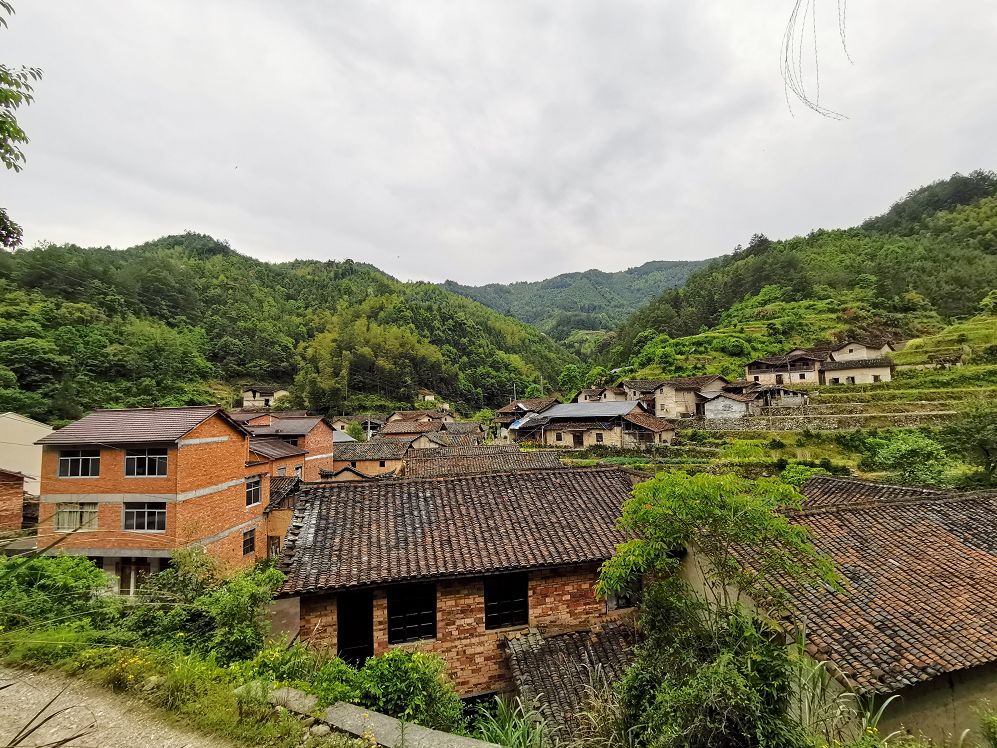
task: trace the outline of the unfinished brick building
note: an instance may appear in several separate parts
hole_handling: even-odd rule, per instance
[[[618,469],[539,470],[433,479],[396,479],[301,486],[285,544],[281,568],[287,575],[276,615],[288,632],[329,647],[348,660],[361,661],[395,646],[416,647],[443,655],[460,693],[465,696],[509,690],[513,685],[504,646],[507,639],[532,631],[582,630],[619,615],[620,602],[599,600],[594,592],[599,567],[626,538],[614,525],[634,483],[632,475]]]

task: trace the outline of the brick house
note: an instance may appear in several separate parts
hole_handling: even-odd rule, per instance
[[[24,519],[25,485],[27,476],[15,471],[0,469],[0,534],[16,532],[22,530]]]
[[[307,481],[320,480],[320,470],[333,470],[334,437],[334,428],[324,417],[298,414],[286,415],[280,412],[264,412],[245,420],[240,417],[244,425],[254,437],[278,439],[305,450],[302,478]]]
[[[246,464],[248,468],[263,468],[260,473],[265,472],[271,476],[292,476],[302,480],[304,475],[305,459],[308,453],[305,449],[276,438],[251,438],[249,446],[249,459]]]
[[[615,527],[623,503],[629,496],[634,481],[630,474],[613,468],[544,470],[421,480],[413,479],[303,485],[300,491],[280,565],[287,577],[273,614],[285,632],[329,648],[346,659],[357,662],[395,646],[414,647],[441,654],[462,697],[508,690],[514,685],[504,650],[506,639],[534,629],[545,632],[594,626],[623,613],[616,601],[599,601],[594,592],[599,567],[627,537]]]
[[[324,479],[332,479],[334,474],[345,469],[352,469],[367,477],[396,473],[401,470],[405,456],[409,448],[408,443],[403,440],[378,438],[365,442],[349,442],[337,446],[331,470],[323,471],[320,477]]]
[[[257,539],[264,501],[269,491],[270,471],[252,463],[247,431],[215,406],[192,407],[98,410],[38,441],[43,446],[38,532],[39,548],[62,537],[56,552],[88,556],[117,578],[121,592],[132,592],[141,576],[161,569],[176,549],[198,544],[232,568],[249,564],[266,551]]]
[[[535,442],[546,446],[580,448],[594,446],[631,447],[654,444],[670,444],[675,435],[674,424],[647,412],[645,403],[638,401],[603,401],[588,403],[573,403],[556,405],[538,414],[532,414],[517,422],[509,432],[513,440]]]

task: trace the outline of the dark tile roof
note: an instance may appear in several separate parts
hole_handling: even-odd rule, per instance
[[[997,661],[997,492],[957,495],[871,484],[864,490],[854,481],[814,479],[803,486],[811,508],[791,515],[793,522],[806,528],[816,549],[830,556],[846,581],[843,595],[821,588],[791,589],[792,608],[798,620],[806,622],[808,651],[814,657],[830,661],[861,690],[888,693],[945,674]]]
[[[386,469],[382,472],[373,474],[363,472],[351,466],[345,466],[335,470],[331,470],[319,469],[320,477],[324,480],[334,480],[344,474],[352,474],[363,480],[383,479],[389,477],[394,477],[397,472],[393,469]]]
[[[293,416],[287,417],[275,416],[269,425],[248,425],[247,428],[256,436],[303,436],[309,433],[323,418],[319,416]]]
[[[622,381],[621,384],[625,387],[643,393],[653,393],[659,387],[667,381],[663,379],[646,380],[648,379],[632,379]]]
[[[409,446],[406,441],[393,439],[373,439],[365,442],[356,442],[337,443],[334,448],[334,461],[393,460],[402,460]]]
[[[889,358],[884,358],[862,359],[839,361],[828,360],[821,364],[821,368],[825,371],[829,371],[851,369],[874,368],[887,368],[892,367],[893,363]]]
[[[428,432],[421,435],[433,442],[441,447],[467,447],[481,445],[485,439],[485,435],[481,432],[473,433]]]
[[[718,380],[727,383],[727,381],[724,377],[717,375],[704,375],[699,376],[667,379],[664,383],[676,389],[698,390]]]
[[[299,493],[299,501],[288,532],[281,567],[287,578],[282,590],[285,594],[366,586],[410,580],[468,576],[508,570],[551,567],[606,560],[627,536],[615,527],[623,503],[630,495],[632,480],[628,474],[612,468],[585,468],[494,474],[438,479],[415,479],[305,484]]]
[[[452,422],[444,423],[443,428],[444,431],[451,434],[481,434],[484,430],[480,423],[473,421],[465,422]]]
[[[442,430],[443,423],[439,421],[423,421],[401,420],[386,423],[379,431],[379,434],[387,435],[398,434],[419,434]]]
[[[548,451],[528,451],[522,452],[500,451],[469,456],[453,456],[447,457],[433,456],[424,458],[417,456],[419,452],[436,450],[415,450],[405,459],[405,477],[427,478],[432,477],[444,477],[495,472],[512,472],[543,469],[559,469],[563,467],[556,453]]]
[[[202,422],[217,414],[237,428],[243,429],[221,409],[215,406],[195,406],[170,408],[142,408],[97,410],[70,424],[38,440],[36,444],[67,445],[97,444],[104,443],[113,444],[171,442],[178,440]]]
[[[301,484],[301,480],[295,476],[271,476],[270,483],[269,501],[266,510],[269,511],[275,509],[285,508],[288,499],[297,492]]]
[[[412,449],[407,455],[414,457],[426,458],[467,457],[496,454],[501,452],[508,453],[520,453],[520,446],[516,443],[505,444],[458,446],[441,446],[432,448]]]
[[[552,729],[561,736],[569,735],[578,725],[578,715],[586,706],[587,689],[597,671],[609,684],[618,681],[632,661],[635,636],[632,622],[625,620],[606,623],[592,631],[581,631],[544,636],[535,630],[506,642],[506,650],[514,683],[519,696],[527,703],[539,703],[541,712]]]
[[[430,418],[434,420],[441,420],[450,414],[444,411],[437,409],[417,409],[419,410],[396,411],[388,417],[396,419],[391,422],[404,421],[417,421],[423,418]]]
[[[526,398],[517,400],[497,409],[495,414],[510,415],[520,414],[526,412],[540,412],[559,403],[557,397],[547,397],[545,398]]]
[[[250,442],[250,451],[271,460],[284,458],[307,454],[307,451],[276,438],[267,438],[259,439],[253,438]]]

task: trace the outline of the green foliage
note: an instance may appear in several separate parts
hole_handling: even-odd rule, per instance
[[[360,701],[362,706],[435,729],[453,732],[463,727],[463,710],[462,703],[445,673],[446,665],[443,659],[434,653],[392,649],[382,655],[368,659],[360,671],[361,694]]]
[[[781,481],[789,485],[799,488],[808,480],[812,477],[819,475],[826,475],[830,473],[822,467],[813,467],[802,464],[798,462],[794,462],[787,465],[782,471],[779,476]]]
[[[997,477],[997,406],[990,404],[974,406],[963,411],[957,420],[944,429],[944,437],[953,448],[964,455],[967,460],[982,467],[988,483],[993,483]]]
[[[922,225],[924,221],[934,214],[969,205],[987,197],[997,194],[997,174],[983,170],[974,170],[968,175],[954,174],[949,179],[937,181],[909,192],[904,198],[893,205],[885,214],[865,221],[861,228],[887,233],[909,234]]]
[[[513,699],[497,697],[491,705],[480,704],[478,708],[473,732],[474,738],[510,748],[545,748],[547,744],[547,733],[546,724],[537,706],[525,703],[518,697]]]
[[[529,385],[523,395],[526,398],[538,398],[542,397],[544,393],[539,384],[534,383]]]
[[[86,558],[76,556],[32,557],[14,557],[0,556],[0,629],[9,630],[16,627],[64,624],[86,625],[94,621],[102,621],[113,608],[100,599],[108,584],[107,575]]]
[[[562,369],[558,378],[558,386],[563,394],[575,393],[585,387],[585,378],[580,368],[574,364],[569,364]]]
[[[694,269],[701,265],[701,261],[653,261],[628,270],[610,273],[597,270],[563,274],[543,281],[470,287],[447,280],[442,286],[448,290],[475,300],[499,312],[530,323],[557,340],[567,340],[575,333],[610,329],[635,310],[649,297],[660,293],[663,289],[680,286]]]
[[[619,546],[614,557],[603,565],[597,589],[601,595],[626,588],[635,575],[651,572],[657,574],[675,571],[680,563],[674,551],[694,547],[704,560],[703,573],[719,590],[740,589],[760,602],[779,603],[782,596],[779,589],[769,582],[773,578],[836,584],[837,578],[830,561],[813,548],[804,529],[790,523],[778,508],[799,506],[801,496],[794,488],[774,479],[747,480],[731,475],[663,473],[635,487],[631,498],[624,505],[620,528],[636,533],[637,538]],[[735,547],[749,547],[755,555],[754,563],[748,569],[734,553]]]
[[[352,422],[347,425],[346,433],[354,439],[358,441],[366,441],[366,433],[364,427],[358,422]]]
[[[892,471],[904,482],[927,485],[943,485],[946,469],[950,466],[950,461],[941,444],[915,430],[910,432],[898,432],[889,439],[883,442],[876,452],[874,460],[878,467]]]

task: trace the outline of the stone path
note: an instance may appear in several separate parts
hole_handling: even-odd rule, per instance
[[[64,692],[45,714],[49,714],[66,707],[72,707],[53,719],[21,745],[27,748],[50,745],[85,729],[86,735],[66,744],[70,748],[235,748],[232,743],[190,732],[173,725],[153,708],[132,698],[55,674],[28,673],[0,667],[0,686],[13,682],[13,687],[0,690],[0,746],[5,745],[27,721],[64,688]]]

